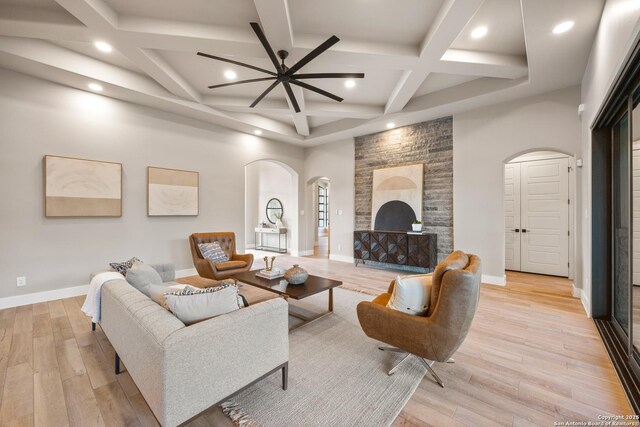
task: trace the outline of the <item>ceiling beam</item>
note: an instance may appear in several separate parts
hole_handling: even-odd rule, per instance
[[[8,36],[67,41],[77,41],[88,42],[94,39],[92,32],[75,18],[64,11],[55,11],[36,9],[29,7],[13,7],[9,8],[0,9],[0,35]]]
[[[199,102],[201,94],[187,82],[156,53],[143,50],[129,44],[128,40],[120,35],[118,31],[119,19],[117,13],[102,0],[57,0],[55,1],[89,28],[108,37],[109,42],[113,44],[116,49],[133,62],[143,71],[176,96]]]
[[[214,52],[220,56],[231,56],[244,61],[264,57],[264,50],[249,27],[245,29],[216,25],[210,25],[123,15],[118,15],[118,37],[128,46],[147,49],[167,50],[185,52]],[[342,38],[339,43],[323,54],[324,58],[339,66],[351,69],[357,64],[357,71],[380,70],[401,70],[413,68],[418,61],[418,48],[414,46],[367,42]],[[98,33],[77,23],[64,26],[56,19],[28,20],[0,11],[0,34],[2,35],[85,42],[92,42]],[[308,34],[297,34],[292,48],[302,51],[310,51],[326,40],[325,36]]]
[[[422,45],[417,66],[413,69],[405,71],[402,77],[394,89],[385,107],[385,114],[395,113],[401,111],[417,91],[431,71],[430,65],[439,61],[458,35],[473,16],[484,0],[447,0],[442,6]]]
[[[528,75],[528,66],[526,56],[500,54],[485,52],[455,49],[448,49],[438,63],[432,66],[433,72],[463,75],[468,75],[484,77],[491,77],[513,79],[522,77]]]
[[[208,105],[228,111],[261,113],[274,114],[290,114],[290,109],[285,99],[263,99],[255,108],[248,107],[254,99],[250,98],[228,97],[209,95],[204,95],[202,101],[203,104]],[[306,101],[303,114],[307,116],[319,116],[370,119],[378,116],[383,113],[383,107],[377,106],[311,101]]]
[[[290,15],[287,0],[253,0],[259,16],[261,25],[270,43],[275,51],[281,50],[292,51],[294,41]],[[307,117],[304,113],[305,109],[305,101],[302,88],[296,86],[292,86],[292,90],[301,112],[297,114],[289,98],[285,92],[285,98],[289,107],[290,113],[298,133],[302,136],[308,136],[310,132],[309,125]],[[281,85],[284,92],[285,90],[284,85]]]
[[[104,86],[104,95],[153,107],[161,110],[199,119],[249,133],[258,127],[269,133],[274,137],[292,142],[300,142],[303,138],[298,135],[294,128],[279,121],[260,116],[221,111],[206,105],[174,97],[151,78],[118,67],[41,40],[8,37],[0,36],[0,66],[7,64],[21,72],[87,91],[87,82],[98,82]]]
[[[55,68],[86,77],[85,82],[95,81],[157,96],[168,96],[166,90],[152,80],[142,75],[95,59],[42,40],[0,36],[0,51]]]

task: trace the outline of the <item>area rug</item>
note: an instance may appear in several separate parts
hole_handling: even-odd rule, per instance
[[[334,313],[294,330],[290,335],[289,383],[287,392],[281,389],[281,375],[274,375],[249,388],[222,405],[223,411],[240,426],[298,426],[303,427],[324,426],[387,426],[391,425],[417,387],[425,373],[425,369],[416,358],[409,358],[392,377],[386,374],[403,355],[377,350],[380,343],[369,338],[362,332],[357,320],[356,307],[359,302],[374,299],[369,295],[342,289],[334,289]],[[305,306],[320,310],[326,310],[327,296],[326,292],[304,300]]]

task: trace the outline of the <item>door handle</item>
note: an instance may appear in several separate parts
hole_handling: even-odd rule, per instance
[[[520,229],[517,228],[511,231],[517,232],[520,232]]]
[[[526,233],[528,231],[526,229],[522,229],[522,233]]]

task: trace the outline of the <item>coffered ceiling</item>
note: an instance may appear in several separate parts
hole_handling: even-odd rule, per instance
[[[305,146],[313,145],[382,130],[390,122],[401,125],[580,83],[605,0],[161,0],[0,0],[0,66],[88,91],[88,83],[98,83],[104,88],[100,94],[252,133],[259,129],[265,137]],[[364,72],[366,76],[349,89],[341,79],[318,79],[305,81],[345,99],[340,103],[297,86],[294,90],[302,111],[295,114],[280,84],[253,109],[248,106],[270,85],[269,81],[212,89],[206,86],[265,76],[257,71],[197,56],[199,51],[272,70],[273,66],[248,23],[259,22],[274,50],[289,50],[286,65],[292,65],[333,34],[342,40],[304,67],[301,72]],[[551,31],[560,21],[575,21],[574,29],[560,35]],[[96,40],[109,43],[114,49],[107,54],[95,48]],[[471,37],[474,31],[486,26],[486,34],[479,38]],[[224,77],[226,70],[237,73],[233,81]]]

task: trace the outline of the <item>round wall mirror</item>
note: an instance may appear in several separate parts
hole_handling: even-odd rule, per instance
[[[266,206],[266,215],[267,219],[270,223],[275,224],[278,218],[276,217],[279,216],[282,218],[283,211],[283,207],[280,200],[276,198],[271,198],[268,202]]]

